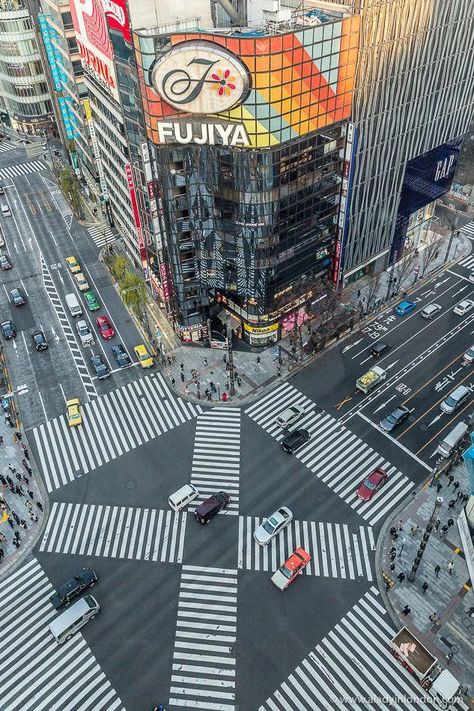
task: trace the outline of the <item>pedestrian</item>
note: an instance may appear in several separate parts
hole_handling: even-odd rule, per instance
[[[227,355],[224,353],[222,357],[223,363],[226,364],[227,362]]]
[[[38,501],[37,503],[36,501],[36,506],[38,507],[41,512],[43,512],[43,507],[42,503]]]
[[[24,497],[24,492],[22,486],[15,485],[15,493],[22,497]]]
[[[20,526],[25,530],[27,530],[27,525],[25,520],[23,519],[21,519],[20,522]]]
[[[439,573],[441,569],[440,565],[438,564],[437,564],[434,569],[435,575],[438,579],[439,576]]]
[[[393,537],[396,533],[396,528],[393,526],[392,526],[389,531],[391,536]]]
[[[448,477],[448,486],[449,486],[453,483],[454,479],[454,475],[450,474]]]
[[[24,474],[22,478],[24,482],[28,487],[29,483],[29,478],[25,475]]]
[[[237,384],[240,388],[242,384],[242,382],[241,378],[239,375],[237,378]]]
[[[447,570],[450,575],[452,575],[452,572],[454,567],[454,563],[455,562],[451,561],[447,564]]]
[[[0,479],[1,483],[5,486],[7,485],[7,482],[3,474],[0,474]]]
[[[398,522],[397,526],[397,530],[400,531],[404,530],[403,529],[403,522],[401,518]]]
[[[257,365],[259,365],[261,361],[261,360],[260,356],[257,356],[256,363],[257,361]]]
[[[8,465],[8,467],[9,469],[12,474],[15,474],[17,470],[16,469],[10,462]]]
[[[458,491],[456,499],[456,501],[459,501],[460,499],[464,500],[464,493],[462,491]]]
[[[27,448],[25,446],[23,451],[25,457],[28,461],[29,459],[29,452]],[[21,445],[23,446],[25,445]]]
[[[418,532],[419,528],[420,527],[416,524],[415,523],[412,527],[411,525],[411,534],[414,535]]]
[[[15,525],[12,519],[12,518],[9,517],[7,520],[8,523],[12,529],[13,531],[15,526]]]
[[[449,529],[448,525],[444,524],[441,529],[441,533],[442,535],[446,535]]]
[[[435,623],[437,621],[438,617],[436,613],[435,612],[430,615],[429,616],[429,620],[433,623]]]
[[[440,481],[438,481],[436,486],[437,490],[438,495],[441,489],[442,489],[442,485]]]
[[[207,400],[210,401],[212,400],[212,396],[211,392],[208,392],[207,396]]]
[[[18,472],[16,472],[16,477],[17,481],[21,483],[22,479],[22,475]]]
[[[427,582],[425,581],[422,586],[423,595],[424,594],[425,594],[428,588],[429,587]]]
[[[189,395],[189,388],[186,384],[185,389],[184,391],[186,395]]]
[[[0,446],[3,445],[4,441],[4,439],[2,435],[0,435]]]
[[[405,574],[402,572],[400,572],[397,577],[397,578],[401,584],[403,582],[405,578]]]
[[[173,376],[171,379],[171,385],[174,386],[175,384],[175,379]]]
[[[4,559],[3,558],[5,554],[3,548],[0,548],[0,559]]]
[[[16,442],[21,442],[21,440],[22,436],[21,431],[17,430],[16,432],[15,430],[14,437]]]
[[[451,652],[446,655],[446,659],[447,665],[449,665],[454,655],[453,652]]]
[[[434,531],[437,532],[441,524],[441,523],[440,519],[437,519],[434,525]]]
[[[4,543],[5,541],[6,543],[6,538],[4,534],[2,533],[0,533],[0,542]]]
[[[448,528],[454,525],[454,520],[451,518],[449,518],[447,522]]]
[[[11,512],[11,513],[13,517],[14,518],[16,523],[19,524],[20,522],[20,518],[16,512],[14,511]]]
[[[33,491],[28,489],[27,492],[29,497],[30,497],[33,501],[34,497]]]
[[[207,367],[208,365],[208,361],[207,357],[204,357],[204,366]]]
[[[21,540],[21,537],[18,531],[16,530],[14,534],[14,538],[17,540]]]
[[[184,363],[182,362],[181,361],[180,366],[181,371],[184,371]]]
[[[168,366],[171,366],[172,365],[172,361],[170,356],[168,356],[167,359]]]
[[[455,481],[453,485],[454,492],[455,491],[459,488],[460,485],[458,481]]]
[[[185,379],[184,372],[181,371],[180,374],[181,381],[184,383]]]
[[[13,539],[13,541],[12,541],[14,546],[18,549],[20,547],[20,543],[17,539]]]
[[[407,615],[411,612],[411,608],[407,605],[406,604],[402,611],[402,614]]]
[[[457,501],[453,499],[449,501],[448,508],[450,509],[454,508],[456,502]]]
[[[31,501],[26,500],[25,504],[26,508],[30,511],[33,509]]]

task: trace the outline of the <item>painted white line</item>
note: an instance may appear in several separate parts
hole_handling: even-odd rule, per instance
[[[401,449],[431,473],[433,468],[424,462],[413,453],[409,449],[393,438],[387,433],[383,431],[374,423],[370,419],[360,412],[356,412],[356,414],[363,419],[368,423],[382,435],[384,436]]]
[[[38,395],[42,408],[44,414],[45,420],[46,422],[48,419],[42,396],[40,390],[38,390]]]

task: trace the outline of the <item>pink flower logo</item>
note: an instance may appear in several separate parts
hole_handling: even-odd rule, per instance
[[[232,91],[236,89],[235,80],[235,76],[231,76],[231,71],[227,69],[224,71],[219,68],[216,72],[211,75],[213,82],[210,87],[217,92],[219,96],[226,96],[231,95]]]

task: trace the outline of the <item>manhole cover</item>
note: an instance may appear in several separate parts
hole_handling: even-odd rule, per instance
[[[126,488],[130,490],[136,488],[136,480],[133,480],[133,479],[126,482]]]
[[[326,502],[328,498],[328,494],[325,493],[321,493],[317,495],[316,500],[321,503],[322,503]]]
[[[420,430],[424,432],[425,431],[428,429],[428,426],[424,424],[421,424],[420,426]]]
[[[409,415],[408,420],[408,422],[414,422],[416,420],[416,416],[414,415]]]

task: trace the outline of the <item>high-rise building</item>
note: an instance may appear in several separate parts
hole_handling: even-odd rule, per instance
[[[51,134],[55,128],[53,110],[49,89],[37,41],[33,19],[26,0],[0,0],[0,112],[2,120],[8,125],[28,133],[42,133]]]

